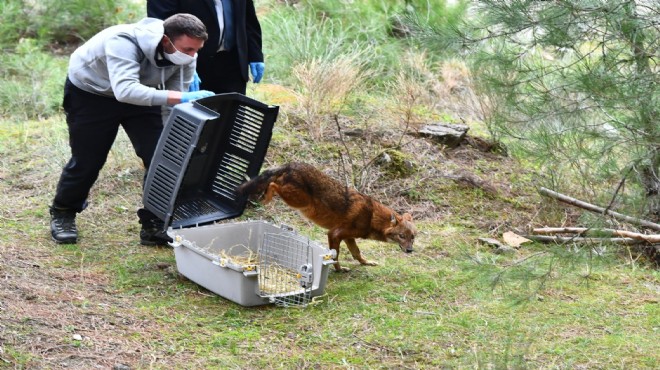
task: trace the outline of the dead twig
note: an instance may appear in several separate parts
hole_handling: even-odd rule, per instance
[[[573,227],[560,227],[556,228],[548,227],[546,228],[536,228],[532,230],[536,234],[542,234],[546,235],[551,234],[577,234],[581,236],[617,236],[627,238],[642,240],[651,243],[660,243],[660,235],[649,235],[632,232],[624,230],[606,229],[596,229]]]
[[[660,224],[657,224],[650,221],[637,218],[618,213],[586,202],[582,201],[551,190],[543,187],[539,191],[542,195],[550,197],[571,205],[588,210],[589,211],[600,214],[608,215],[618,220],[628,222],[635,225],[642,226],[658,231],[660,231]]]
[[[613,206],[618,195],[620,190],[624,187],[625,183],[626,180],[628,176],[634,168],[634,166],[630,166],[625,174],[620,181],[614,193],[610,202],[606,208],[608,212]]]
[[[581,237],[573,236],[575,237],[553,236],[525,235],[524,237],[529,239],[540,242],[551,243],[563,244],[572,242],[585,243],[610,243],[627,245],[642,244],[646,241],[629,238],[608,238],[586,237]]]

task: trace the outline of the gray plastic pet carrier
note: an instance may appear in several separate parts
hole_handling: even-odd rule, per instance
[[[165,227],[185,227],[241,216],[248,198],[236,195],[235,188],[247,179],[258,175],[271,138],[273,126],[278,114],[279,107],[267,105],[237,93],[222,94],[175,106],[169,116],[158,144],[146,179],[143,200],[145,208],[164,221]]]
[[[334,264],[335,252],[320,244],[285,227],[280,227],[264,221],[244,221],[185,228],[170,229],[168,233],[174,238],[173,246],[178,271],[184,276],[218,295],[244,306],[253,306],[271,304],[287,307],[305,307],[317,297],[324,294],[330,268]]]
[[[226,222],[241,215],[247,203],[247,198],[236,194],[235,189],[250,178],[257,176],[265,157],[278,111],[278,107],[268,106],[240,94],[222,94],[189,103],[176,105],[168,117],[145,182],[144,206],[164,221],[165,228],[171,237],[178,271],[184,276],[218,295],[245,306],[261,305],[270,303],[282,306],[306,306],[315,297],[323,294],[330,265],[334,264],[335,252],[287,228],[282,228],[263,221]]]

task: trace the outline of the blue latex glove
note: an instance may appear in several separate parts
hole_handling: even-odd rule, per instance
[[[211,91],[205,90],[198,90],[200,91],[182,92],[181,103],[191,102],[190,101],[196,100],[215,95],[215,93]]]
[[[195,70],[192,83],[189,86],[189,92],[199,91],[200,89],[201,80],[198,74]]]
[[[249,64],[254,83],[259,83],[261,80],[263,76],[265,68],[265,64],[262,62],[253,62]]]

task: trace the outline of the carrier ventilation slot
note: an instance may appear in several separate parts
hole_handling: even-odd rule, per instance
[[[183,163],[187,153],[188,148],[192,145],[196,127],[196,125],[182,117],[178,116],[177,115],[171,128],[164,145],[162,155],[174,164],[179,168],[183,168]]]
[[[233,129],[230,135],[230,141],[231,145],[242,149],[250,153],[253,153],[256,147],[264,117],[263,113],[243,105],[238,106],[238,107]]]
[[[245,159],[229,153],[228,152],[224,158],[223,156],[221,163],[219,164],[217,173],[212,186],[212,191],[217,194],[232,200],[236,199],[235,189],[245,180],[250,162]]]
[[[213,213],[218,211],[217,207],[205,199],[198,198],[186,201],[186,202],[176,206],[174,211],[173,220],[176,221],[190,219],[202,216]]]
[[[268,298],[270,302],[280,306],[290,307],[295,306],[307,306],[311,299],[311,294],[314,280],[311,247],[308,239],[289,233],[283,234],[265,233],[263,243],[258,253],[259,265],[259,296]]]
[[[150,205],[160,212],[163,213],[167,213],[170,204],[171,194],[173,194],[176,186],[177,173],[160,164],[155,169],[153,180],[151,183],[150,191],[148,199]]]

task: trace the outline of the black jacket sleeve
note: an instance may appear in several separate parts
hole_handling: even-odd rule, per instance
[[[257,17],[255,8],[252,0],[248,0],[246,3],[246,18],[247,48],[248,54],[247,56],[248,62],[263,62],[264,58],[262,50],[262,31]]]

